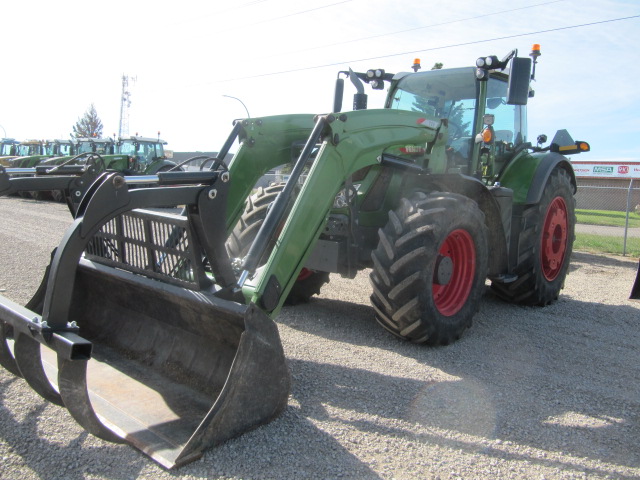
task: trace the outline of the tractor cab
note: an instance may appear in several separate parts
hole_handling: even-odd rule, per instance
[[[38,140],[28,140],[20,143],[17,147],[16,152],[19,157],[38,155],[42,155],[44,151],[42,142]]]
[[[508,75],[501,72],[491,72],[480,89],[475,68],[467,67],[396,75],[393,80],[393,86],[387,99],[386,108],[405,110],[424,113],[426,117],[446,120],[448,129],[447,156],[448,160],[445,173],[481,174],[485,178],[491,173],[487,170],[482,171],[478,158],[484,151],[475,147],[480,143],[478,136],[486,126],[486,122],[491,122],[493,137],[482,143],[491,143],[494,147],[495,163],[502,163],[515,151],[518,146],[526,142],[526,105],[508,103]]]
[[[159,162],[163,162],[166,158],[164,150],[164,146],[167,142],[158,138],[143,137],[137,136],[131,136],[127,137],[120,137],[116,144],[116,150],[118,154],[129,156],[130,169],[140,173],[149,172]]]
[[[28,140],[19,143],[16,147],[15,152],[16,156],[8,161],[9,167],[22,167],[26,168],[35,166],[47,156],[44,150],[44,142],[37,140]]]
[[[336,85],[334,112],[341,112],[344,81],[340,75],[348,77],[358,91],[354,96],[353,109],[367,109],[367,96],[364,92],[364,82],[376,90],[383,90],[387,81],[390,85],[384,108],[412,112],[425,115],[418,123],[439,130],[441,136],[446,135],[446,155],[437,158],[429,154],[434,145],[413,145],[401,146],[385,157],[385,161],[399,161],[402,166],[416,165],[432,174],[460,174],[474,177],[488,185],[499,185],[501,177],[516,158],[526,150],[559,152],[565,155],[589,151],[588,143],[580,141],[574,142],[570,136],[559,131],[548,147],[540,147],[547,140],[545,135],[539,136],[537,147],[527,141],[527,101],[534,93],[530,86],[535,77],[535,70],[540,51],[539,45],[534,44],[529,58],[519,57],[517,50],[510,51],[503,59],[493,56],[477,58],[476,67],[438,69],[422,72],[419,58],[414,61],[413,72],[391,74],[379,69],[358,73],[351,70],[340,72]]]
[[[97,153],[101,155],[108,155],[114,153],[114,141],[110,138],[78,138],[77,141],[77,154],[86,153]]]
[[[8,166],[8,161],[17,156],[16,152],[17,146],[20,142],[12,138],[2,138],[0,141],[0,165]]]
[[[74,143],[70,140],[61,140],[58,139],[54,140],[49,140],[45,142],[45,152],[48,156],[55,157],[70,156],[74,154],[75,148]]]

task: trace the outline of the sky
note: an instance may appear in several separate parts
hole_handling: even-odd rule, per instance
[[[4,69],[0,83],[0,135],[20,139],[69,138],[73,126],[93,103],[104,126],[105,137],[119,131],[123,75],[129,79],[129,133],[162,138],[173,151],[218,151],[238,118],[294,113],[326,113],[331,110],[335,79],[339,70],[381,68],[389,72],[410,71],[414,58],[420,58],[424,70],[441,61],[445,68],[474,65],[478,56],[497,55],[500,59],[516,47],[520,56],[527,56],[533,43],[542,45],[536,73],[535,97],[529,100],[529,142],[546,133],[550,140],[557,129],[567,129],[574,139],[590,142],[591,152],[580,155],[580,160],[640,161],[640,64],[640,0],[450,0],[445,2],[364,0],[253,0],[217,1],[116,0],[97,4],[78,0],[40,1],[22,0],[3,5],[2,43]],[[384,91],[369,91],[369,108],[383,106]],[[354,93],[346,86],[345,100]]]

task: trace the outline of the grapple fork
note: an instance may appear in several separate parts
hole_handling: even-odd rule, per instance
[[[228,177],[224,171],[164,173],[157,181],[170,187],[129,189],[125,178],[116,174],[102,175],[79,205],[75,221],[54,253],[42,291],[30,302],[31,310],[0,296],[0,364],[23,376],[36,391],[51,401],[64,405],[84,429],[105,440],[132,444],[168,469],[195,460],[208,448],[275,418],[287,404],[290,380],[277,328],[272,320],[256,306],[239,301],[234,290],[236,279],[224,245],[226,237],[225,218]],[[141,208],[185,204],[186,216],[163,214]]]

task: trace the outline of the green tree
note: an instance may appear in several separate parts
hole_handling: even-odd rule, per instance
[[[83,138],[102,137],[103,126],[93,103],[89,108],[85,113],[76,123],[73,127],[73,132],[72,136],[76,138]]]

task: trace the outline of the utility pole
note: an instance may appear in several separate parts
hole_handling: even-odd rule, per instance
[[[131,103],[131,93],[129,89],[129,81],[135,82],[138,77],[130,77],[123,74],[122,79],[122,92],[121,99],[120,118],[118,136],[120,137],[129,135],[129,110]]]

